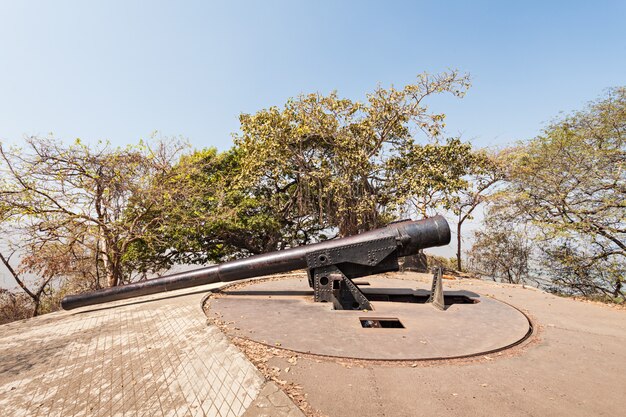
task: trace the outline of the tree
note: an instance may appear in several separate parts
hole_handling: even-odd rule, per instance
[[[457,245],[456,262],[458,271],[462,271],[462,228],[465,222],[472,219],[472,215],[475,209],[481,204],[488,200],[490,191],[500,182],[504,179],[504,173],[503,164],[498,153],[474,152],[470,161],[472,174],[465,187],[458,190],[458,195],[452,206],[452,210],[457,216]]]
[[[482,159],[481,153],[473,150],[471,144],[462,142],[457,138],[448,138],[444,144],[438,143],[431,143],[424,145],[414,145],[404,154],[390,162],[390,179],[387,192],[397,197],[396,203],[403,205],[403,215],[409,216],[414,215],[425,218],[430,216],[441,210],[452,210],[459,202],[460,193],[466,191],[470,185],[468,179],[482,170],[480,163]]]
[[[549,272],[554,291],[592,298],[599,296],[605,299],[610,299],[616,302],[624,302],[624,295],[622,289],[624,276],[626,276],[626,263],[614,257],[606,257],[599,259],[590,258],[589,254],[581,243],[570,239],[563,239],[560,243],[547,246],[543,251],[543,255],[541,259],[542,267]]]
[[[439,144],[445,115],[429,113],[423,102],[427,96],[448,91],[461,97],[468,85],[467,77],[451,73],[433,77],[422,75],[417,84],[398,90],[380,88],[368,96],[367,104],[339,98],[336,93],[325,96],[313,94],[288,101],[283,110],[274,107],[241,117],[241,133],[230,151],[219,153],[214,149],[198,151],[182,159],[170,180],[173,191],[160,210],[169,221],[150,236],[135,242],[133,254],[138,270],[143,259],[160,258],[164,266],[178,262],[193,263],[219,262],[232,258],[282,249],[326,238],[329,233],[350,234],[385,224],[407,210],[408,201],[422,205],[421,215],[450,202],[453,194],[466,184],[461,177],[471,172],[472,146],[454,138]],[[417,130],[424,131],[431,142],[424,145],[416,144],[412,135]]]
[[[3,209],[5,222],[11,222],[22,256],[21,267],[46,279],[60,275],[80,277],[89,282],[89,287],[96,288],[102,285],[113,286],[130,280],[133,272],[126,263],[125,259],[132,245],[163,219],[150,214],[168,192],[162,186],[185,145],[179,141],[159,142],[152,146],[140,142],[139,146],[112,149],[106,142],[92,148],[78,141],[69,146],[50,138],[31,137],[26,140],[26,149],[8,148],[0,144],[0,168],[3,178],[0,188],[0,205]],[[145,216],[151,216],[152,222],[141,222]]]
[[[241,181],[240,149],[235,148],[220,153],[213,148],[197,151],[183,157],[173,169],[173,173],[163,186],[172,191],[153,214],[168,220],[133,244],[131,256],[138,270],[144,270],[143,264],[145,260],[151,265],[158,264],[165,268],[175,263],[200,263],[215,262],[277,250],[296,245],[309,243],[319,237],[320,228],[305,217],[292,217],[290,189],[276,189],[272,183]],[[150,222],[151,218],[146,216],[141,221]]]
[[[483,228],[474,232],[474,242],[469,254],[470,269],[483,275],[509,283],[523,283],[529,278],[530,262],[532,251],[532,245],[526,230],[517,226],[507,212],[506,207],[495,205],[490,208],[483,223]]]
[[[46,289],[50,285],[51,277],[40,277],[34,280],[27,280],[22,277],[22,270],[17,270],[11,262],[11,258],[16,255],[18,251],[11,242],[11,237],[15,232],[15,228],[9,227],[11,218],[12,208],[0,200],[0,232],[4,237],[0,251],[0,261],[23,293],[16,293],[10,290],[0,289],[0,324],[20,319],[39,315],[43,297]],[[0,184],[6,185],[6,178],[0,178]]]
[[[32,317],[33,313],[30,298],[24,293],[16,293],[0,287],[0,325],[14,321]]]
[[[31,289],[28,284],[13,267],[10,261],[12,255],[6,256],[0,252],[0,260],[19,286],[30,300],[30,302],[8,290],[4,290],[0,291],[3,299],[1,303],[3,310],[4,321],[10,321],[31,316],[35,316],[39,315],[43,295],[50,282],[51,278],[47,277],[39,280],[35,283],[35,289]],[[32,303],[32,310],[26,315],[27,306]],[[6,308],[8,304],[9,308]]]
[[[302,219],[321,228],[337,228],[339,235],[348,235],[379,226],[398,216],[410,199],[427,196],[433,187],[447,190],[440,181],[451,183],[458,180],[459,173],[454,170],[461,165],[455,164],[456,152],[465,149],[458,140],[451,140],[443,145],[439,144],[444,126],[445,114],[430,112],[425,102],[433,95],[447,93],[462,97],[469,85],[469,78],[454,71],[434,76],[422,74],[416,83],[408,85],[401,89],[379,87],[368,95],[365,103],[340,98],[335,91],[327,96],[312,94],[289,100],[282,109],[275,107],[262,110],[253,115],[245,114],[240,117],[241,133],[234,141],[241,151],[241,182],[251,184],[261,184],[263,188],[273,190],[283,197],[281,208],[292,219]],[[421,131],[429,143],[425,146],[417,144],[415,135]],[[433,164],[444,171],[433,173]],[[428,207],[433,207],[435,203],[427,202]]]
[[[558,283],[585,294],[601,291],[623,296],[622,285],[626,263],[626,87],[609,89],[606,95],[583,110],[556,121],[546,128],[542,135],[513,149],[513,157],[508,176],[508,184],[505,190],[508,205],[513,208],[519,222],[527,222],[534,227],[533,238],[544,253],[544,257]],[[583,293],[582,285],[588,285]]]

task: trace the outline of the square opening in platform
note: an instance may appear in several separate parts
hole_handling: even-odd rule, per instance
[[[395,318],[364,318],[362,317],[359,319],[363,328],[405,328],[403,324],[401,323],[399,319]]]

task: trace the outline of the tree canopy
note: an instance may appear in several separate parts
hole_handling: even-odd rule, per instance
[[[423,73],[416,82],[399,89],[378,87],[361,102],[339,97],[335,92],[328,95],[312,94],[289,100],[283,108],[273,107],[241,116],[241,134],[235,138],[235,145],[241,150],[242,180],[263,185],[283,197],[278,209],[289,213],[292,219],[306,219],[305,223],[328,228],[337,228],[340,235],[354,234],[384,224],[406,209],[409,201],[417,202],[422,215],[429,209],[446,205],[449,194],[463,186],[461,178],[470,168],[465,164],[472,148],[453,138],[441,144],[446,115],[430,111],[426,102],[436,94],[449,93],[462,98],[469,85],[469,78],[454,71],[432,76]]]
[[[554,283],[565,291],[586,295],[598,293],[620,297],[626,268],[626,88],[614,88],[607,91],[606,95],[583,110],[551,123],[541,135],[510,150],[506,186],[499,195],[501,212],[519,224],[532,226],[531,233],[537,249],[540,253],[544,272],[551,277]]]
[[[92,147],[78,140],[71,145],[49,138],[29,137],[23,150],[0,144],[0,227],[9,238],[0,250],[0,258],[24,292],[24,298],[2,292],[3,317],[33,301],[35,313],[53,306],[59,294],[122,284],[183,263],[207,264],[282,249],[329,238],[359,233],[407,216],[427,217],[440,211],[457,217],[457,268],[461,270],[462,226],[482,203],[491,202],[483,228],[474,234],[474,247],[469,251],[471,267],[510,282],[523,282],[541,265],[558,290],[585,295],[604,294],[623,299],[622,283],[626,272],[626,176],[625,172],[626,88],[615,88],[582,111],[552,122],[538,138],[498,151],[476,150],[470,143],[445,135],[445,115],[428,107],[434,97],[443,93],[462,98],[469,86],[469,76],[453,71],[436,75],[421,74],[414,83],[399,88],[379,86],[361,101],[340,97],[338,93],[301,95],[279,106],[240,116],[240,130],[231,149],[219,153],[215,148],[187,151],[187,144],[177,139],[148,142],[117,149],[104,142]]]
[[[153,214],[166,192],[162,187],[184,145],[178,141],[160,142],[152,146],[142,143],[124,148],[111,148],[106,142],[94,147],[78,141],[69,146],[50,138],[31,137],[26,139],[26,149],[8,148],[0,144],[0,168],[2,175],[0,186],[0,206],[2,210],[2,227],[10,230],[6,235],[15,237],[10,243],[21,255],[20,267],[13,276],[18,279],[17,272],[31,272],[45,282],[58,277],[71,277],[74,288],[97,288],[101,286],[114,286],[130,280],[134,271],[127,266],[126,257],[133,244],[164,219]],[[147,223],[142,220],[149,216],[152,220]]]
[[[160,206],[151,213],[165,220],[134,244],[132,256],[137,268],[146,270],[158,265],[165,268],[177,263],[197,263],[202,264],[267,252],[300,243],[308,243],[314,236],[301,234],[302,229],[313,234],[313,226],[302,227],[298,220],[290,218],[288,211],[280,209],[286,194],[278,192],[264,184],[241,181],[240,151],[236,148],[221,153],[213,148],[195,151],[183,157],[173,169],[172,174],[162,185],[168,191]],[[152,219],[146,215],[141,221],[147,225]]]

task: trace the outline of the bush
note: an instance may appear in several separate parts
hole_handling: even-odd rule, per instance
[[[32,317],[34,307],[32,301],[26,294],[20,293],[14,293],[5,289],[0,289],[0,324],[3,324]]]

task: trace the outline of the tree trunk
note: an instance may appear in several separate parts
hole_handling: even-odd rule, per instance
[[[35,317],[39,315],[40,299],[40,297],[39,297],[35,300],[34,305],[33,315],[31,316]]]
[[[122,276],[121,269],[119,264],[119,260],[115,259],[111,259],[110,255],[105,253],[103,257],[107,283],[107,287],[113,287],[118,285],[121,281]]]
[[[15,280],[22,289],[32,300],[34,304],[33,317],[37,316],[41,297],[41,291],[36,294],[29,290],[24,282],[20,278],[17,273],[9,263],[9,259],[4,257],[4,255],[0,252],[0,260],[5,266],[11,274]]]
[[[108,287],[113,287],[119,285],[121,281],[122,276],[121,271],[117,262],[113,262],[109,261],[109,268],[106,269],[107,283]]]
[[[104,266],[106,277],[108,287],[112,287],[116,286],[120,283],[121,279],[121,269],[120,269],[118,256],[116,256],[115,249],[107,240],[105,237],[101,239],[102,254],[102,258]],[[98,266],[96,264],[96,269]]]
[[[461,238],[461,234],[462,222],[457,223],[457,268],[459,272],[462,272],[461,249],[461,244],[462,246]]]
[[[618,278],[615,284],[613,295],[616,298],[620,296],[621,295],[622,281],[619,279]]]

